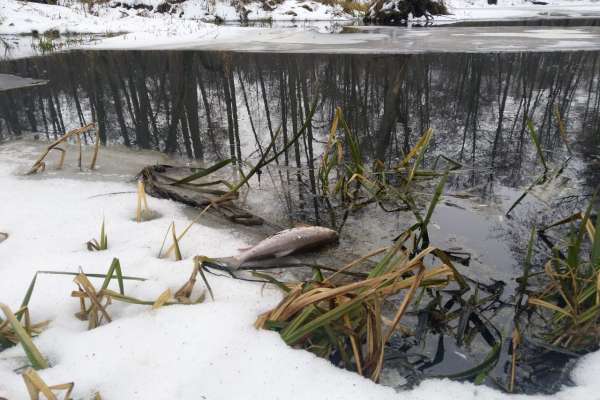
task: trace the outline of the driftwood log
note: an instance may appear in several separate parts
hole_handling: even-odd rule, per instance
[[[180,184],[178,181],[191,175],[195,172],[193,168],[164,165],[154,165],[145,168],[139,173],[138,178],[144,181],[146,193],[154,197],[170,199],[197,208],[203,209],[210,205],[210,211],[235,223],[246,225],[263,225],[263,219],[243,209],[236,204],[237,194],[228,195],[229,191],[215,188],[217,181],[200,183],[192,182]]]

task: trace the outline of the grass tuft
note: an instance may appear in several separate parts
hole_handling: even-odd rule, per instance
[[[97,126],[93,122],[82,127],[72,130],[68,132],[48,146],[46,149],[35,162],[27,173],[29,175],[44,171],[46,167],[45,160],[49,153],[53,150],[60,151],[61,153],[59,163],[57,168],[60,169],[63,167],[66,154],[66,150],[58,146],[63,143],[67,143],[70,138],[75,138],[79,146],[79,156],[78,160],[79,168],[82,169],[82,155],[81,136]],[[95,169],[96,160],[99,148],[99,133],[97,130],[96,135],[96,140],[93,157],[90,167],[91,170]]]
[[[53,391],[64,391],[64,395],[63,399],[67,400],[71,399],[70,395],[74,387],[74,382],[48,386],[42,379],[35,370],[29,368],[23,372],[22,376],[31,400],[36,400],[40,399],[40,393],[48,400],[58,400],[58,398]]]
[[[434,288],[445,287],[452,281],[459,280],[456,270],[447,260],[440,256],[440,250],[430,246],[413,255],[407,246],[414,238],[407,234],[403,239],[387,249],[381,260],[374,265],[367,276],[350,282],[334,283],[333,275],[325,279],[320,271],[309,281],[290,284],[277,283],[286,288],[284,299],[273,309],[258,317],[256,327],[278,331],[287,344],[305,349],[331,360],[339,359],[342,366],[378,382],[382,370],[385,345],[397,329],[408,307],[414,300],[418,288]],[[387,328],[383,326],[382,303],[404,292],[402,300],[393,313],[393,319],[387,321]],[[432,266],[425,260],[431,256],[437,262]],[[355,266],[369,259],[363,257]]]
[[[16,313],[25,315],[25,325],[23,325],[9,307],[0,302],[0,309],[5,316],[6,320],[0,319],[0,343],[7,342],[20,343],[32,367],[36,369],[44,369],[49,367],[48,362],[35,345],[31,338],[31,334],[46,326],[46,323],[39,325],[31,326],[29,319],[28,308],[22,308]]]
[[[577,213],[569,217],[543,228],[538,231],[544,242],[551,246],[551,253],[544,265],[544,271],[547,284],[529,297],[528,303],[537,312],[544,325],[542,338],[553,346],[564,348],[576,352],[588,352],[599,348],[600,332],[600,219],[596,215],[596,224],[593,223],[592,212],[593,199],[586,211]],[[552,238],[549,233],[562,227],[563,230],[559,239]]]
[[[108,249],[108,242],[107,235],[105,231],[105,221],[103,218],[101,226],[100,231],[99,241],[95,239],[91,239],[90,241],[86,242],[87,249],[90,251],[103,251]]]
[[[157,214],[151,210],[148,206],[147,198],[145,190],[145,185],[144,181],[140,179],[137,183],[136,200],[136,218],[135,218],[138,223],[151,220],[155,218]]]

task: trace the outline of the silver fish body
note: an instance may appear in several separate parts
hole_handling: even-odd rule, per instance
[[[299,227],[283,230],[263,240],[256,245],[244,251],[234,258],[237,262],[240,265],[247,261],[255,260],[274,257],[283,257],[299,251],[320,246],[338,241],[338,235],[336,231],[328,228],[317,226],[309,226],[307,227]]]

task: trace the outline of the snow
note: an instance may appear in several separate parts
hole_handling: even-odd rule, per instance
[[[212,8],[208,6],[201,0],[189,0],[181,5],[181,19],[178,13],[174,14],[153,12],[149,10],[119,7],[115,8],[105,5],[96,6],[91,12],[81,4],[71,3],[55,6],[12,0],[1,0],[0,5],[0,35],[17,34],[28,34],[35,30],[41,33],[50,30],[57,30],[61,33],[91,33],[106,34],[130,32],[151,32],[156,35],[169,36],[196,33],[212,29],[214,25],[204,23],[202,19],[212,20],[216,17],[229,21],[239,21],[240,17],[235,8],[227,2],[218,1]],[[349,20],[350,16],[342,11],[340,6],[327,6],[315,1],[284,0],[274,11],[264,11],[258,3],[251,3],[246,7],[249,11],[248,20]],[[144,0],[144,4],[155,5],[162,3],[155,0]],[[134,5],[139,2],[135,0],[122,1]]]
[[[88,332],[86,323],[74,318],[79,303],[69,295],[75,287],[70,276],[39,275],[30,305],[32,321],[51,319],[50,327],[33,341],[50,360],[51,368],[39,372],[48,384],[75,382],[74,398],[90,398],[97,391],[106,399],[291,399],[390,399],[413,400],[480,399],[566,400],[574,398],[594,400],[600,391],[600,352],[586,356],[572,374],[577,387],[566,388],[555,396],[508,396],[490,388],[443,380],[427,380],[412,391],[398,392],[341,369],[307,352],[287,347],[277,334],[252,327],[257,315],[275,305],[281,297],[277,290],[257,284],[208,275],[217,299],[196,305],[163,307],[153,311],[151,307],[114,303],[108,307],[114,321]],[[235,254],[237,249],[248,242],[233,226],[195,225],[182,243],[185,260],[178,262],[157,258],[156,254],[168,225],[174,220],[179,228],[190,222],[185,208],[171,201],[149,198],[150,207],[161,214],[161,218],[139,224],[133,222],[134,194],[93,197],[103,194],[135,190],[131,175],[142,164],[165,161],[163,157],[149,152],[136,153],[123,150],[101,149],[98,171],[77,171],[74,153],[70,151],[64,171],[56,171],[51,167],[41,176],[27,177],[21,176],[42,146],[25,141],[0,144],[0,230],[10,233],[9,239],[0,244],[0,300],[14,309],[18,307],[35,271],[45,269],[104,273],[113,257],[120,259],[124,274],[148,278],[145,282],[126,281],[126,293],[139,298],[153,300],[165,289],[177,290],[188,277],[193,255],[224,256]],[[22,349],[18,346],[0,353],[0,396],[12,400],[27,399],[25,387],[16,370],[27,363]],[[100,222],[105,217],[110,250],[89,253],[84,247],[84,241],[97,236]],[[199,281],[192,297],[200,295],[202,287]],[[393,380],[402,378],[393,372],[384,375]]]
[[[353,28],[352,32],[338,35],[318,32],[311,30],[284,28],[273,28],[219,27],[205,33],[170,37],[156,37],[153,33],[130,34],[103,40],[85,47],[92,49],[192,50],[202,51],[273,52],[345,54],[414,54],[428,52],[488,53],[492,51],[555,51],[600,50],[600,28],[594,27],[561,28],[510,26],[472,27],[438,27],[431,29],[415,29],[400,27],[383,27],[368,26]]]
[[[487,0],[445,0],[445,4],[448,6],[451,16],[442,16],[436,17],[436,20],[442,21],[447,20],[488,20],[511,19],[552,17],[571,17],[600,16],[600,2],[591,0],[544,0],[548,3],[547,5],[535,4],[529,1],[523,0],[497,0],[497,5],[488,5]]]
[[[43,4],[29,3],[13,0],[1,0],[0,5],[0,34],[28,34],[35,30],[41,33],[51,30],[57,30],[61,33],[94,33],[105,34],[141,31],[149,31],[166,36],[176,34],[197,32],[206,28],[206,24],[199,21],[177,19],[169,15],[150,13],[138,15],[136,10],[128,10],[103,7],[101,15],[92,15],[81,5],[68,7],[64,6],[52,6]]]
[[[273,397],[295,391],[300,398],[314,398],[324,386],[341,398],[354,394],[357,386],[368,397],[392,398],[393,390],[375,385],[351,373],[339,371],[327,362],[305,352],[288,348],[275,333],[255,330],[253,323],[258,314],[275,305],[281,299],[278,290],[224,278],[209,277],[217,300],[193,306],[175,306],[153,311],[149,307],[115,304],[108,307],[115,322],[91,331],[86,331],[86,324],[73,316],[79,304],[69,294],[75,287],[71,277],[40,275],[30,306],[33,320],[52,319],[51,327],[35,340],[42,352],[51,360],[52,368],[41,372],[43,378],[53,383],[76,382],[76,398],[100,391],[106,399],[120,399],[264,398],[265,385],[274,384]],[[104,273],[113,257],[119,257],[125,274],[149,278],[146,282],[126,283],[126,293],[139,298],[154,299],[166,288],[176,291],[190,275],[193,255],[230,256],[247,244],[235,235],[232,227],[214,228],[195,225],[183,242],[185,260],[180,262],[158,259],[156,255],[167,227],[173,219],[180,229],[189,223],[181,206],[169,201],[149,198],[149,206],[164,217],[139,224],[133,222],[135,194],[93,197],[100,194],[133,190],[134,184],[125,181],[125,176],[109,172],[110,181],[92,181],[94,173],[85,172],[72,175],[79,179],[63,178],[49,169],[52,179],[26,178],[13,175],[15,168],[22,172],[36,151],[25,146],[21,155],[12,147],[3,145],[0,149],[0,186],[11,189],[0,191],[0,229],[11,235],[0,247],[0,276],[8,278],[0,280],[1,301],[16,309],[36,270],[62,270]],[[20,376],[12,371],[25,363],[21,347],[16,347],[0,353],[0,396],[13,400],[25,398],[25,389]],[[103,216],[107,225],[109,251],[88,253],[83,243],[96,236]],[[104,179],[102,172],[108,168],[101,151],[98,174]],[[201,293],[199,284],[191,298],[195,298]],[[346,391],[335,390],[339,384],[349,387]],[[75,159],[64,170],[73,170]]]
[[[314,45],[328,45],[336,47],[343,46],[356,46],[366,43],[370,40],[385,40],[388,36],[369,33],[356,33],[341,35],[333,35],[299,29],[284,28],[274,29],[239,27],[224,27],[220,26],[198,35],[193,34],[174,37],[158,37],[153,33],[135,33],[109,39],[87,46],[88,48],[103,49],[188,49],[206,45],[213,49],[227,49],[232,48],[242,52],[244,48],[249,49],[248,45],[255,43],[267,49],[274,46],[299,46],[310,49]]]
[[[52,6],[15,0],[1,0],[0,5],[0,35],[17,34],[27,34],[33,31],[44,32],[50,30],[57,30],[62,33],[93,33],[97,34],[136,33],[142,32],[164,37],[196,34],[211,31],[215,25],[203,23],[217,19],[228,21],[239,21],[242,13],[248,21],[350,21],[361,16],[345,13],[339,5],[326,5],[316,0],[284,0],[280,3],[274,1],[271,6],[266,7],[262,2],[254,1],[237,7],[233,5],[232,0],[189,0],[175,5],[171,13],[160,13],[143,8],[132,8],[139,4],[155,7],[164,2],[160,0],[114,0],[108,3],[94,6],[91,10],[74,0],[62,0],[58,6]],[[474,19],[478,20],[510,18],[527,18],[559,16],[583,17],[588,16],[600,16],[600,2],[587,0],[567,1],[554,1],[547,5],[536,5],[524,0],[498,0],[499,5],[488,5],[486,0],[446,0],[452,15],[435,17],[437,23]],[[116,7],[117,2],[122,6]]]

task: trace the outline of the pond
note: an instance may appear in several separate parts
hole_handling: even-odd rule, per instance
[[[179,51],[80,50],[0,62],[0,72],[49,80],[46,86],[0,93],[0,141],[35,136],[48,141],[75,127],[96,121],[102,143],[162,151],[181,162],[212,162],[228,158],[253,164],[273,139],[280,149],[303,128],[313,110],[314,115],[299,140],[259,174],[246,199],[252,211],[281,226],[303,223],[343,227],[339,253],[361,255],[390,242],[415,221],[411,212],[390,210],[375,202],[349,214],[343,222],[324,202],[317,169],[338,106],[357,139],[365,166],[381,160],[386,167],[396,165],[431,127],[433,134],[422,161],[422,168],[433,171],[442,159],[459,166],[450,173],[442,201],[436,207],[430,231],[431,242],[442,249],[469,255],[460,268],[463,275],[480,283],[477,290],[493,298],[479,311],[502,336],[501,356],[485,380],[490,385],[506,382],[514,299],[531,227],[551,223],[586,207],[600,181],[600,30],[595,24],[570,30],[571,38],[554,53],[551,29],[518,26],[505,29],[496,36],[497,28],[446,28],[400,31],[395,28],[354,28],[383,36],[348,44],[326,43],[321,50],[335,54],[294,52],[301,46],[292,40],[274,47],[288,53],[253,52],[265,43],[244,45],[234,41],[215,52],[216,45],[190,45]],[[486,335],[473,328],[464,340],[430,327],[417,338],[395,337],[387,354],[384,383],[398,387],[409,386],[428,376],[448,375],[479,365],[491,351]],[[558,356],[524,368],[517,378],[523,392],[553,392],[566,382],[571,357]],[[559,177],[528,196],[506,215],[523,191],[544,171],[528,128],[529,119],[536,130],[545,161],[553,171],[563,166]],[[438,178],[419,180],[419,206],[426,207]],[[402,54],[340,54],[349,48],[365,53],[402,47]],[[415,312],[407,316],[418,326],[423,313]],[[538,256],[546,251],[540,243],[535,252]],[[417,42],[405,44],[408,37]]]

